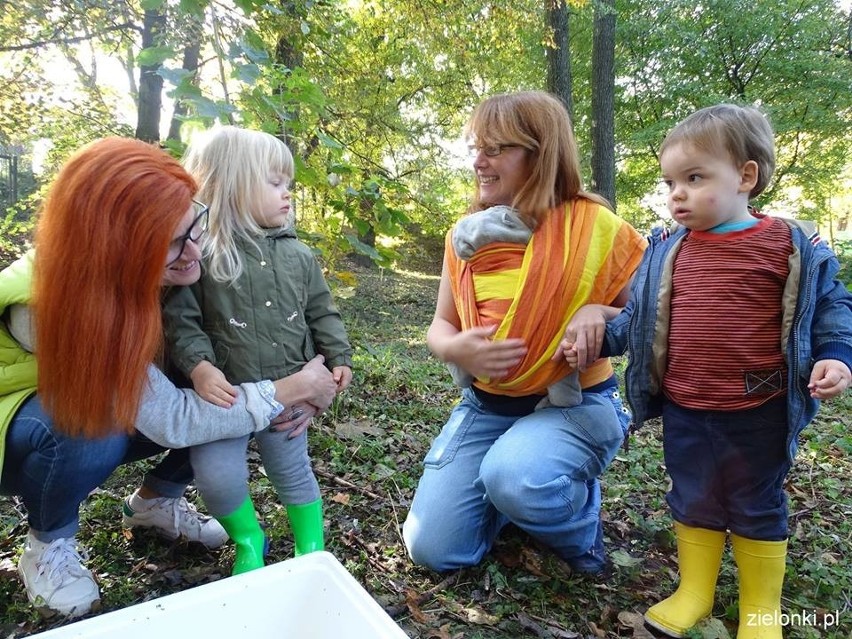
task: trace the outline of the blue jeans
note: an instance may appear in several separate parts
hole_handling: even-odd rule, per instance
[[[673,482],[667,498],[674,519],[686,525],[714,530],[728,530],[745,538],[768,541],[781,541],[788,537],[786,496],[783,485],[790,468],[787,452],[787,398],[781,396],[753,409],[734,411],[705,411],[688,409],[669,402],[664,403],[662,416],[664,452],[667,471]]]
[[[545,408],[519,418],[487,412],[472,391],[467,389],[425,458],[425,467],[403,528],[403,537],[412,561],[440,572],[477,564],[490,549],[499,531],[510,521],[567,560],[587,553],[596,541],[601,501],[599,476],[611,462],[623,440],[629,420],[614,387],[600,393],[584,393],[582,405],[568,408]]]
[[[0,479],[0,494],[20,495],[28,513],[28,522],[38,539],[45,542],[73,536],[79,528],[79,507],[92,491],[104,482],[118,465],[161,453],[164,449],[143,437],[121,434],[94,439],[65,436],[55,431],[51,418],[44,411],[37,397],[33,396],[24,403],[13,418],[6,434],[5,458]],[[147,476],[144,483],[164,496],[179,497],[193,477],[187,450],[170,452]]]

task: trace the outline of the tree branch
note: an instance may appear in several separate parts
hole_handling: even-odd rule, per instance
[[[6,52],[21,51],[33,49],[38,49],[50,45],[67,45],[95,39],[99,36],[112,31],[118,31],[128,29],[141,31],[137,26],[130,22],[122,24],[107,27],[95,33],[77,37],[45,40],[33,42],[26,44],[6,46],[0,46],[0,52]]]

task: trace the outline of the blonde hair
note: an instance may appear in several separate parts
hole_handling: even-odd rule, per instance
[[[708,153],[727,152],[738,168],[750,160],[758,164],[758,180],[748,196],[752,199],[763,192],[768,185],[775,168],[774,135],[771,125],[762,112],[753,107],[730,104],[719,104],[698,110],[679,123],[665,138],[660,148],[660,155],[667,149],[678,144],[686,144]]]
[[[285,143],[268,133],[230,126],[220,126],[194,137],[184,156],[183,165],[199,184],[198,199],[210,206],[210,228],[204,251],[208,259],[209,274],[218,282],[233,283],[241,275],[243,266],[236,242],[238,236],[254,242],[265,233],[252,216],[259,204],[259,194],[273,172],[283,174],[289,181],[295,172],[293,156]]]
[[[569,114],[560,100],[548,93],[538,90],[494,95],[477,106],[463,132],[468,141],[480,146],[491,144],[515,144],[527,149],[530,172],[529,178],[516,195],[512,205],[533,228],[555,207],[577,197],[584,197],[609,207],[603,197],[583,191],[578,151]],[[477,181],[471,210],[481,210],[490,205],[481,200],[479,186]]]

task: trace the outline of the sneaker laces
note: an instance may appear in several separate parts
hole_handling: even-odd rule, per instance
[[[88,560],[88,554],[78,543],[74,538],[61,538],[55,540],[48,545],[37,564],[39,577],[46,576],[49,581],[57,581],[62,585],[68,577],[89,577],[89,571],[82,566],[83,562]]]
[[[186,534],[185,530],[195,528],[199,531],[203,526],[211,517],[198,512],[194,505],[188,502],[184,496],[180,498],[172,498],[172,511],[174,531],[178,533],[182,532]]]

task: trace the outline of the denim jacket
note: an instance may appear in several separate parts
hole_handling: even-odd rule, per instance
[[[831,250],[805,222],[784,219],[791,227],[793,251],[789,258],[789,273],[782,299],[782,344],[788,369],[787,413],[788,421],[787,451],[792,463],[798,444],[798,435],[817,413],[819,401],[811,397],[807,387],[814,362],[824,359],[839,359],[852,369],[852,296],[836,278],[840,264]],[[627,400],[633,412],[635,427],[661,414],[663,401],[662,382],[667,358],[668,326],[674,258],[689,229],[679,227],[669,235],[668,229],[655,229],[649,240],[649,246],[635,275],[629,302],[618,316],[608,323],[602,356],[618,355],[630,351],[625,377]]]

